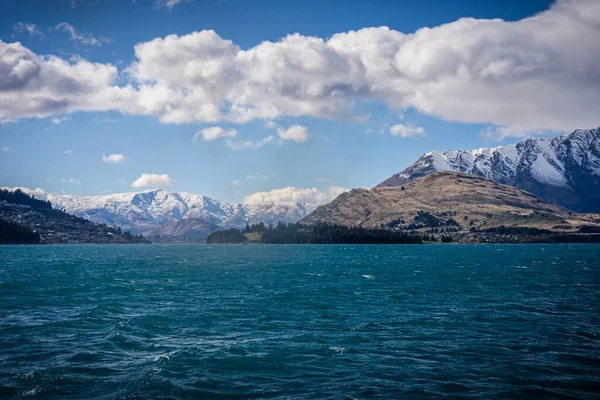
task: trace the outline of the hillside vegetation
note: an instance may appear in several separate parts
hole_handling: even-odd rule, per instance
[[[120,228],[115,228],[93,223],[89,221],[52,208],[51,202],[34,198],[19,190],[14,191],[0,190],[0,243],[6,244],[29,243],[147,243],[141,235],[137,236],[132,235],[127,232],[123,233]]]
[[[242,243],[247,242],[271,244],[415,244],[422,243],[423,239],[420,235],[409,234],[382,229],[376,229],[356,227],[351,227],[321,223],[310,225],[281,223],[274,227],[272,226],[266,227],[262,224],[248,226],[243,230],[231,229],[212,233],[207,239],[207,243]]]

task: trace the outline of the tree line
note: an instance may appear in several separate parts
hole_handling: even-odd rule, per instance
[[[309,225],[297,223],[281,223],[275,226],[261,224],[249,225],[243,230],[232,229],[215,232],[208,236],[207,243],[242,243],[247,240],[246,233],[260,232],[260,242],[268,244],[419,244],[423,242],[423,238],[419,235],[376,228],[352,227],[334,224],[320,223]]]
[[[7,221],[3,219],[0,219],[0,244],[31,244],[40,242],[40,235],[36,232],[27,227],[22,226],[18,224]]]
[[[52,205],[50,201],[46,201],[34,198],[36,196],[30,196],[24,192],[20,188],[14,191],[10,191],[5,189],[0,189],[0,202],[3,201],[10,203],[25,205],[38,209],[52,209]]]

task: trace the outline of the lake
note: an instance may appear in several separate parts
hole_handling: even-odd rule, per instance
[[[277,398],[383,398],[432,399],[438,398],[501,399],[596,398],[600,392],[600,245],[222,245],[160,244],[148,245],[0,246],[0,397],[58,399],[139,398],[144,399],[227,398],[242,399]]]

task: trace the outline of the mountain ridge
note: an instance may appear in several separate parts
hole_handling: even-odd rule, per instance
[[[484,177],[498,183],[510,185],[530,192],[552,203],[557,204],[578,212],[600,212],[600,128],[585,130],[580,128],[570,134],[549,138],[526,139],[516,144],[470,150],[451,150],[430,152],[426,153],[410,166],[380,183],[375,187],[401,186],[412,180],[435,172],[450,171],[465,173]]]
[[[63,209],[69,213],[96,223],[117,226],[132,233],[150,236],[172,236],[202,239],[215,229],[240,228],[249,223],[263,223],[295,222],[309,214],[317,206],[307,203],[274,203],[254,204],[230,203],[216,200],[206,196],[184,192],[175,192],[165,189],[151,189],[138,192],[130,192],[102,195],[83,196],[71,195],[59,195],[46,192],[40,189],[16,188],[5,188],[11,190],[21,189],[26,193],[51,202],[55,208]],[[185,220],[194,220],[194,222],[180,223]]]
[[[410,181],[400,187],[378,187],[371,189],[354,189],[339,196],[331,202],[318,208],[300,222],[309,224],[316,223],[326,223],[375,228],[383,227],[391,229],[410,230],[425,228],[452,232],[485,229],[502,226],[513,227],[527,227],[572,232],[584,225],[599,225],[600,219],[597,215],[575,214],[560,206],[549,203],[527,192],[512,186],[500,184],[475,175],[446,171],[433,173]]]

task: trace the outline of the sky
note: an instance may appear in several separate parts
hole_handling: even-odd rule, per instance
[[[413,163],[424,152],[451,149],[469,149],[515,143],[527,137],[551,136],[600,126],[600,1],[594,0],[454,0],[361,0],[278,1],[262,0],[2,0],[0,6],[0,186],[39,187],[49,192],[85,195],[138,191],[159,187],[175,191],[195,193],[230,202],[291,200],[325,202],[346,188],[371,187]]]

